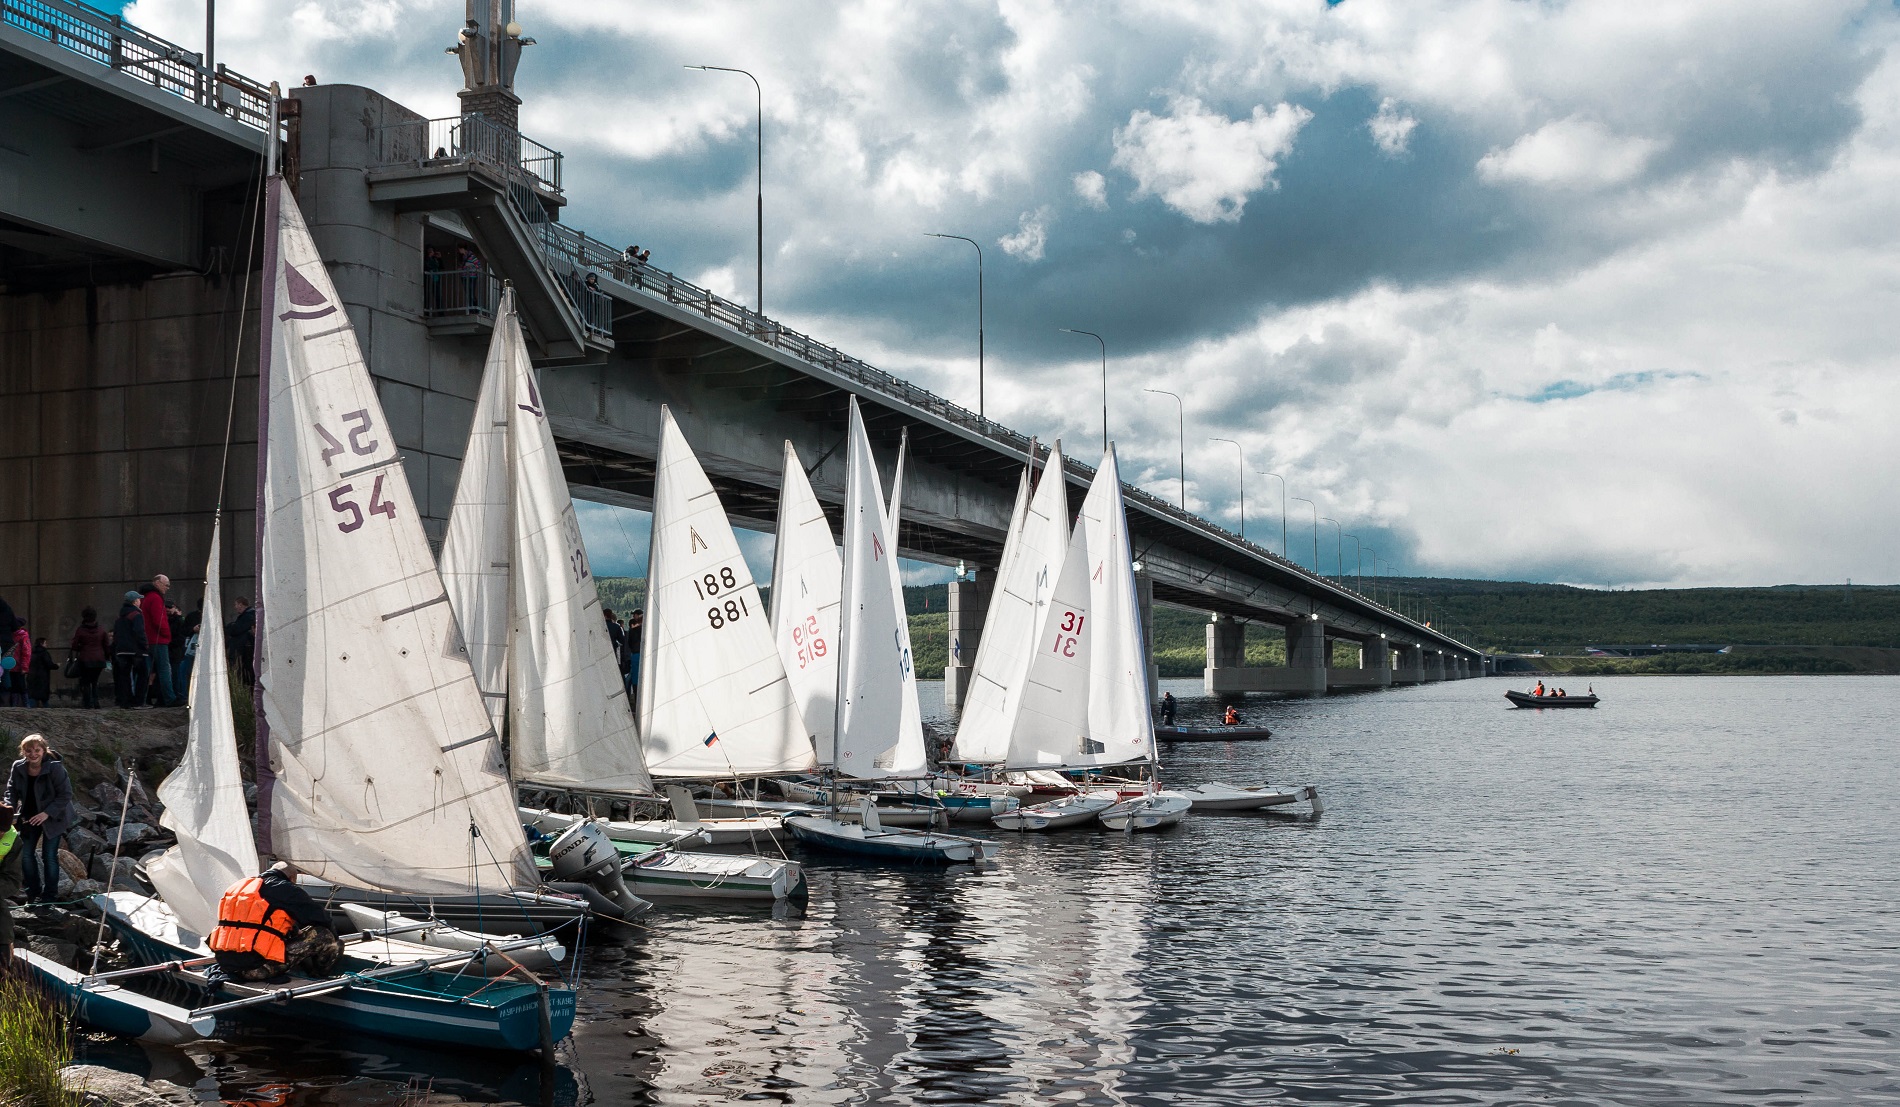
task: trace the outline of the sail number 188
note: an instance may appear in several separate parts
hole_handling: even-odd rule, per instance
[[[721,603],[715,599],[722,594],[740,588],[732,567],[723,567],[715,572],[708,572],[692,581],[701,600],[715,600],[714,604],[707,609],[708,623],[714,629],[719,629],[750,614],[746,598],[742,593]]]

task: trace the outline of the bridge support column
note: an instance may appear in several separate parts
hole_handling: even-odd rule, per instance
[[[1324,624],[1315,619],[1296,620],[1286,627],[1286,650],[1291,681],[1295,686],[1286,690],[1307,695],[1322,695],[1326,689],[1330,647]]]
[[[1423,679],[1427,681],[1441,681],[1446,679],[1446,659],[1443,651],[1437,650],[1426,651],[1424,658],[1425,661]]]
[[[1359,667],[1353,668],[1328,667],[1327,680],[1329,689],[1376,688],[1389,686],[1391,682],[1390,649],[1388,642],[1382,635],[1361,643]]]
[[[1144,568],[1134,573],[1139,617],[1142,634],[1142,644],[1149,699],[1152,705],[1160,696],[1158,665],[1155,660],[1154,641],[1154,589],[1152,577]]]
[[[948,637],[949,657],[944,672],[944,707],[953,713],[959,710],[968,690],[994,582],[994,575],[980,572],[975,579],[953,581],[948,586]]]
[[[1240,670],[1244,665],[1244,625],[1235,621],[1231,616],[1214,613],[1206,627],[1206,663],[1204,673],[1204,690],[1210,694],[1241,689],[1234,685],[1240,679],[1236,673],[1221,672],[1224,670]]]
[[[1407,685],[1421,683],[1424,679],[1424,663],[1420,646],[1402,643],[1395,646],[1397,661],[1392,677],[1392,683],[1396,685]]]
[[[1245,667],[1245,624],[1225,615],[1212,616],[1207,628],[1207,667],[1204,671],[1204,690],[1211,695],[1232,692],[1280,692],[1301,695],[1323,695],[1327,686],[1325,626],[1313,620],[1300,620],[1287,627],[1288,666]]]

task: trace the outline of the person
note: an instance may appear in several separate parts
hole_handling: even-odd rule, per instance
[[[1560,687],[1556,691],[1555,695],[1558,697],[1566,697],[1567,693],[1566,690]]]
[[[208,942],[224,978],[243,982],[280,981],[292,969],[302,968],[309,976],[329,976],[334,970],[343,949],[326,911],[295,883],[296,868],[281,860],[256,877],[243,878],[224,892],[218,908],[219,921]]]
[[[625,632],[625,648],[627,657],[626,683],[629,699],[633,698],[637,690],[641,660],[644,620],[644,609],[636,609],[628,618]]]
[[[51,903],[57,898],[61,872],[58,862],[59,842],[72,826],[75,818],[70,779],[59,757],[51,751],[42,734],[28,734],[19,744],[20,759],[13,764],[0,802],[14,809],[22,825],[27,853],[24,863],[24,885],[28,902]]]
[[[236,613],[232,622],[226,625],[226,640],[227,660],[239,674],[244,684],[249,687],[255,684],[254,666],[256,611],[251,605],[248,597],[238,596],[233,603]]]
[[[442,271],[444,267],[444,259],[440,248],[430,245],[425,248],[424,257],[424,278],[425,314],[440,311],[443,307]],[[438,150],[436,158],[444,157],[444,151]]]
[[[138,591],[129,591],[124,594],[124,600],[111,636],[112,662],[114,677],[115,702],[119,708],[134,708],[141,702],[143,686],[139,679],[140,663],[148,647]]]
[[[145,591],[140,601],[140,609],[143,616],[148,655],[153,675],[151,702],[160,707],[175,707],[178,703],[173,684],[171,615],[165,598],[172,584],[166,574],[158,574],[152,580],[149,591]]]
[[[13,662],[12,667],[6,670],[6,703],[11,706],[31,706],[27,691],[33,646],[24,620],[16,618],[13,628],[8,636],[9,645],[6,654]]]
[[[14,808],[0,803],[0,965],[11,966],[13,962],[13,921],[9,904],[24,894],[22,885],[24,848],[15,819]]]
[[[598,292],[599,288],[598,275],[591,272],[586,275],[584,283],[585,288],[591,292]]]
[[[625,667],[626,649],[625,633],[618,618],[611,609],[603,609],[607,633],[613,650],[617,667],[624,671]]]
[[[1240,725],[1240,716],[1236,706],[1231,704],[1226,707],[1223,719],[1223,725],[1228,726],[1236,726]]]
[[[1174,726],[1178,709],[1178,702],[1171,692],[1165,692],[1161,702],[1161,715],[1163,725]]]
[[[313,87],[317,85],[317,80],[313,74],[306,74],[303,79],[302,83],[304,87]]]
[[[1540,679],[1537,683],[1532,695],[1536,697],[1542,697],[1546,695],[1544,683]]]
[[[99,707],[97,684],[109,658],[110,638],[106,630],[98,623],[96,610],[90,606],[82,609],[82,620],[71,641],[70,648],[79,665],[78,684],[82,708],[95,709]]]
[[[42,636],[35,641],[27,678],[27,706],[48,707],[51,701],[53,664],[51,652],[46,638]]]
[[[202,615],[201,611],[195,610],[181,617],[180,625],[183,644],[182,655],[178,664],[178,674],[175,680],[175,687],[181,699],[189,701],[190,678],[198,646]]]

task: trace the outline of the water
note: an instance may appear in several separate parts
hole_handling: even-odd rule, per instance
[[[196,1087],[198,1098],[309,1104],[595,1101],[603,1103],[1042,1103],[1817,1104],[1899,1100],[1900,773],[1890,747],[1900,678],[1669,678],[1598,679],[1605,706],[1589,712],[1508,711],[1501,680],[1478,680],[1306,701],[1243,700],[1244,713],[1275,728],[1269,743],[1179,746],[1167,751],[1170,780],[1314,783],[1323,790],[1324,816],[1196,816],[1174,831],[1136,837],[1094,831],[1009,839],[995,871],[898,871],[812,861],[804,911],[658,909],[645,933],[594,936],[571,1063],[547,1086],[535,1067],[358,1042],[307,1044],[255,1029],[231,1043],[178,1052],[89,1046],[98,1059]],[[1168,683],[1192,720],[1220,710],[1185,681]]]

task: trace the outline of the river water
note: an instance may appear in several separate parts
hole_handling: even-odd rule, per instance
[[[1900,764],[1893,747],[1900,678],[1621,677],[1595,681],[1605,703],[1595,711],[1510,711],[1498,678],[1296,701],[1242,698],[1245,715],[1274,727],[1271,742],[1165,749],[1169,780],[1314,783],[1326,804],[1323,816],[1195,816],[1171,832],[1131,836],[1095,830],[1008,838],[994,870],[906,871],[810,860],[808,904],[775,912],[658,908],[642,932],[594,930],[586,954],[580,1024],[557,1077],[488,1058],[287,1039],[262,1027],[184,1052],[89,1044],[91,1058],[195,1088],[195,1099],[346,1105],[481,1102],[1246,1104],[1268,1102],[1471,1104],[1823,1104],[1900,1099]],[[1217,713],[1194,681],[1167,681],[1192,719]]]

